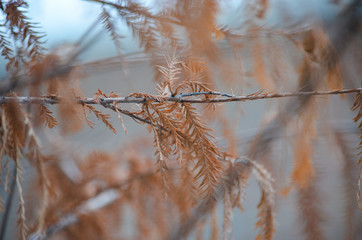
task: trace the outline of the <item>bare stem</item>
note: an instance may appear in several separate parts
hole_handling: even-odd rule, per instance
[[[251,94],[243,96],[237,96],[225,93],[217,92],[196,92],[176,95],[168,97],[155,95],[149,95],[146,97],[129,97],[107,98],[101,98],[100,103],[93,98],[79,98],[79,103],[84,104],[99,104],[105,106],[105,104],[120,103],[145,103],[146,101],[165,102],[173,102],[196,103],[215,103],[228,102],[249,101],[262,99],[266,99],[290,97],[310,96],[327,95],[333,95],[355,93],[362,93],[362,88],[355,88],[353,89],[344,89],[324,91],[299,92],[287,93],[280,93],[270,92],[264,93],[261,91]],[[0,104],[15,102],[25,104],[57,104],[62,97],[0,97]],[[200,96],[220,96],[222,97],[210,98],[202,98]],[[189,98],[191,97],[200,97],[200,98]]]

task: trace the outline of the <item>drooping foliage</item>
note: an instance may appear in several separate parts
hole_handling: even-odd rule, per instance
[[[0,237],[5,237],[6,225],[10,220],[11,204],[18,204],[17,219],[20,239],[184,239],[194,234],[198,240],[211,228],[210,239],[232,239],[236,232],[232,227],[241,224],[233,221],[237,209],[242,213],[246,210],[245,203],[254,179],[259,186],[259,200],[256,206],[255,239],[273,239],[278,235],[277,214],[279,200],[291,195],[297,208],[300,232],[307,239],[326,239],[327,234],[323,231],[326,218],[322,203],[328,200],[320,186],[323,176],[322,170],[330,170],[319,161],[317,141],[329,142],[341,161],[341,179],[344,184],[345,210],[345,235],[347,239],[357,239],[361,234],[359,230],[361,203],[360,182],[362,171],[362,160],[353,161],[356,157],[354,143],[346,143],[347,133],[334,127],[325,109],[326,101],[315,95],[343,94],[343,100],[358,114],[354,119],[361,131],[362,90],[353,75],[362,68],[356,52],[361,51],[361,29],[360,1],[350,1],[335,19],[333,26],[314,24],[307,27],[289,26],[282,29],[268,26],[268,12],[272,7],[272,0],[244,1],[241,11],[245,19],[239,28],[219,19],[228,5],[227,1],[201,0],[172,0],[157,10],[148,8],[138,1],[117,1],[87,0],[100,8],[96,23],[102,26],[115,45],[116,57],[85,64],[77,60],[79,55],[92,46],[85,43],[86,35],[69,49],[61,48],[50,52],[44,46],[46,37],[27,15],[28,2],[20,0],[1,1],[0,50],[5,62],[6,77],[0,82],[0,169],[1,185],[10,194],[0,195],[0,209],[3,213]],[[124,53],[121,24],[127,24],[142,52],[142,63],[149,63],[154,75],[138,81],[156,86],[147,93],[137,91],[121,95],[121,88],[107,93],[101,85],[109,79],[100,80],[92,96],[85,96],[82,89],[91,69],[111,71],[114,66],[124,69],[136,61]],[[99,148],[87,153],[72,146],[66,141],[83,131],[93,131],[98,128],[97,119],[114,135],[132,134],[123,117],[133,120],[149,131],[148,135],[132,139],[126,135],[127,143],[109,150]],[[266,114],[258,130],[251,136],[245,136],[237,131],[241,116],[236,110],[243,102],[261,99],[267,100]],[[24,185],[22,174],[32,169],[36,174]],[[128,87],[130,75],[122,79],[122,86]],[[278,141],[283,141],[283,149],[277,149]],[[83,144],[91,143],[94,139],[84,139]],[[288,97],[288,101],[269,100]],[[352,93],[357,93],[356,99],[348,98]],[[113,115],[119,119],[119,126],[114,122]],[[334,135],[332,144],[326,135]],[[16,189],[19,197],[16,201],[13,194]],[[344,110],[333,106],[332,112]],[[294,156],[285,157],[287,150]],[[116,131],[120,125],[124,132]],[[231,103],[238,106],[231,110]],[[83,130],[87,124],[91,129]]]

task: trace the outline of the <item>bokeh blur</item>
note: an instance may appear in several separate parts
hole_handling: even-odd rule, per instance
[[[271,173],[275,195],[275,240],[306,239],[314,234],[322,239],[362,239],[362,215],[357,206],[356,195],[357,190],[359,129],[353,119],[357,113],[350,110],[355,100],[355,94],[314,96],[313,103],[299,103],[293,98],[270,99],[216,104],[217,111],[213,113],[200,105],[196,107],[202,118],[212,130],[217,146],[226,151],[231,151],[238,156],[246,156],[254,151],[253,156]],[[220,30],[220,36],[215,32],[214,42],[218,49],[215,61],[207,52],[199,54],[206,60],[213,90],[234,95],[248,95],[258,91],[284,93],[303,91],[316,91],[343,88],[353,89],[361,86],[362,52],[362,6],[358,1],[336,0],[288,0],[259,1],[261,6],[255,6],[247,0],[216,1],[219,7],[216,23]],[[110,121],[117,131],[116,135],[93,115],[89,114],[89,120],[95,123],[93,130],[84,122],[81,131],[63,135],[62,120],[59,126],[51,129],[37,128],[36,132],[39,137],[44,154],[54,157],[54,162],[49,161],[49,166],[57,165],[54,182],[59,185],[59,189],[77,187],[68,191],[76,196],[78,190],[83,196],[95,196],[92,207],[88,206],[83,214],[70,199],[64,200],[70,209],[77,209],[81,212],[70,224],[63,227],[49,216],[49,239],[80,239],[87,223],[91,226],[94,239],[147,239],[158,239],[169,235],[157,235],[157,230],[161,222],[148,206],[144,212],[134,210],[139,206],[128,202],[120,207],[113,206],[122,204],[122,191],[113,192],[111,187],[124,182],[132,175],[129,166],[143,170],[152,169],[156,161],[154,139],[151,128],[138,122],[126,115],[121,115],[127,132],[126,134],[116,112],[97,106],[100,111],[111,115]],[[176,49],[163,44],[155,56],[146,51],[139,38],[123,20],[117,20],[120,48],[115,45],[112,37],[99,20],[102,9],[109,6],[96,1],[66,0],[30,0],[27,17],[39,25],[39,31],[45,33],[45,47],[52,53],[65,58],[79,52],[73,64],[76,69],[72,76],[76,90],[83,97],[93,97],[98,89],[107,94],[113,92],[122,97],[135,93],[157,94],[157,84],[161,82],[155,65],[167,66],[165,58],[175,52],[183,59],[190,57],[188,32],[180,27],[175,30],[178,45]],[[251,176],[245,191],[244,211],[233,209],[233,236],[226,239],[253,239],[257,234],[254,227],[258,213],[258,202],[261,197],[257,178]],[[328,43],[333,47],[337,58],[341,82],[303,83],[303,76],[309,73],[309,80],[322,79],[330,69],[324,69],[333,59],[324,64],[309,56],[307,38],[308,33],[315,40],[313,56],[325,56],[324,50]],[[36,221],[40,197],[33,192],[39,192],[37,168],[24,161],[23,187],[28,219]],[[312,161],[314,168],[314,189],[307,193],[293,188],[293,172],[296,156],[307,152]],[[12,194],[5,194],[5,189],[1,189],[4,202],[9,209],[7,218],[1,214],[3,239],[18,239],[17,191],[13,191],[12,204],[6,202]],[[145,0],[136,2],[149,8],[150,13],[159,14],[166,9],[176,9],[178,1],[156,0]],[[204,225],[203,230],[190,232],[189,239],[198,239],[202,234],[205,240],[214,237],[212,219],[208,214],[197,226]],[[219,201],[214,211],[221,239],[225,217],[223,202]],[[264,17],[254,19],[249,13],[257,10],[267,2]],[[119,104],[123,109],[136,112],[141,110],[137,104]],[[312,202],[318,213],[314,214],[303,208],[303,201]],[[258,145],[268,142],[265,148],[252,147],[259,132],[263,139]],[[117,230],[99,224],[113,221],[111,215],[120,226]],[[56,105],[48,106],[58,120],[62,116]],[[1,77],[6,80],[5,59],[1,59]],[[305,233],[314,230],[308,224],[320,226],[321,233]],[[48,216],[65,210],[61,207],[53,207]],[[143,226],[137,221],[139,216],[148,216]],[[306,140],[294,141],[300,135],[310,136]],[[305,222],[303,212],[315,218]],[[86,215],[101,219],[94,223]],[[112,235],[102,235],[104,231],[110,231]],[[104,198],[98,198],[101,192],[103,188]],[[306,113],[298,115],[299,108]],[[16,165],[11,162],[10,169],[14,169]],[[294,101],[296,108],[289,108]],[[135,163],[134,159],[146,164]],[[125,1],[105,1],[110,2],[129,2]],[[105,212],[97,214],[99,209]]]

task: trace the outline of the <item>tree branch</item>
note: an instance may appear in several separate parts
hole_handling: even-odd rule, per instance
[[[243,96],[237,96],[225,93],[217,92],[196,92],[176,95],[168,97],[156,95],[149,95],[146,97],[132,97],[132,96],[113,98],[99,98],[100,102],[93,98],[79,98],[78,100],[80,104],[98,104],[109,108],[109,106],[104,104],[121,103],[145,103],[146,101],[165,102],[173,102],[196,103],[217,103],[228,102],[249,101],[262,99],[266,99],[290,97],[310,96],[327,95],[333,95],[355,93],[362,93],[362,88],[355,88],[353,89],[343,89],[324,91],[297,92],[289,93],[281,93],[269,92],[265,93],[261,90],[255,93]],[[0,104],[15,102],[25,104],[58,104],[61,98],[62,97],[0,97]],[[190,99],[189,97],[198,97],[200,96],[220,96],[222,97],[210,98],[194,98]]]
[[[101,102],[101,105],[106,108],[108,108],[116,112],[119,112],[128,116],[134,119],[150,125],[164,131],[168,132],[168,130],[161,126],[153,123],[152,122],[137,115],[127,110],[119,108],[120,107],[115,106],[115,104]]]

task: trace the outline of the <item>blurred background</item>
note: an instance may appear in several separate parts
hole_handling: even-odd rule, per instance
[[[117,56],[118,52],[109,35],[99,23],[95,23],[100,13],[100,5],[90,1],[60,0],[37,0],[29,2],[29,18],[38,23],[40,28],[46,35],[46,48],[61,55],[74,51],[74,44],[84,36],[85,42],[90,42],[77,58],[80,79],[78,83],[84,97],[92,97],[99,87],[105,93],[115,92],[123,96],[136,92],[155,94],[157,84],[154,80],[154,70],[151,66],[149,58],[139,46],[139,41],[134,37],[130,29],[119,21],[118,29],[123,38],[120,39],[124,57],[121,62]],[[322,229],[326,239],[362,239],[362,216],[355,202],[345,204],[357,190],[356,181],[351,184],[355,187],[351,194],[346,187],[346,173],[352,173],[355,181],[358,172],[357,161],[359,134],[358,126],[352,120],[356,114],[350,110],[354,100],[354,94],[343,96],[315,96],[315,103],[318,107],[317,135],[313,141],[313,158],[318,178],[318,190],[316,200],[321,202],[320,206],[323,213]],[[42,130],[38,129],[43,148],[58,156],[61,168],[73,182],[82,177],[79,167],[74,159],[82,159],[94,151],[116,151],[119,157],[123,157],[124,149],[133,144],[141,146],[148,157],[153,158],[153,138],[146,127],[125,116],[123,118],[128,134],[124,132],[116,114],[109,110],[104,111],[112,116],[111,120],[118,133],[114,134],[94,117],[90,116],[91,121],[95,122],[94,130],[85,125],[83,130],[75,134],[62,135],[60,128]],[[244,69],[240,70],[240,61],[235,60],[235,52],[224,38],[217,43],[221,50],[220,57],[226,68],[210,67],[217,91],[243,95],[251,94],[263,88],[267,91],[290,92],[298,90],[298,69],[304,58],[291,41],[281,36],[271,37],[266,34],[262,40],[265,45],[272,44],[281,50],[279,57],[271,60],[267,67],[274,79],[279,79],[269,90],[255,81],[256,76],[253,72],[253,40],[246,40],[237,53]],[[271,0],[265,18],[259,24],[274,31],[301,32],[319,25],[333,38],[337,38],[338,28],[345,18],[343,14],[353,1],[333,0]],[[222,108],[236,138],[237,150],[240,155],[244,155],[247,151],[252,139],[269,120],[292,100],[286,98],[278,99],[231,103],[216,105]],[[278,194],[290,184],[288,177],[292,167],[294,131],[286,129],[271,136],[273,143],[268,154],[263,156],[263,162],[271,172],[275,179],[275,189]],[[299,208],[296,193],[292,191],[287,197],[277,194],[276,215],[276,232],[275,239],[306,239],[303,233],[303,223],[298,214]],[[234,239],[253,239],[256,235],[254,224],[257,216],[257,204],[260,197],[260,192],[256,180],[251,178],[248,185],[243,214],[238,210],[234,210]],[[361,48],[361,23],[348,41],[341,56],[343,72],[343,87],[348,88],[360,87],[362,53],[355,50]],[[218,23],[240,34],[244,33],[244,27],[248,20],[245,10],[248,1],[220,1],[221,12],[218,18]],[[29,164],[25,164],[23,181],[27,199],[31,202],[37,202],[36,197],[31,194],[36,172]],[[13,239],[17,235],[16,214],[17,204],[13,203],[4,239]],[[216,142],[220,147],[228,148],[229,139],[222,137],[225,130],[220,122],[209,119],[210,124],[215,132]],[[173,1],[161,0],[140,1],[156,13],[162,10],[164,6],[172,6]],[[355,165],[347,171],[345,162],[346,154]],[[277,69],[280,72],[271,72],[273,61],[282,62]],[[221,203],[217,210],[221,228],[223,212]],[[353,215],[351,229],[347,227],[345,217]],[[210,239],[210,227],[205,227],[204,239]],[[132,110],[137,110],[136,106],[123,106]],[[359,20],[361,20],[361,7],[359,7]],[[197,238],[194,232],[189,239]],[[7,76],[3,69],[0,76]],[[49,107],[52,111],[56,112],[56,107]],[[353,204],[352,210],[346,209]],[[126,224],[122,228],[132,227]]]

